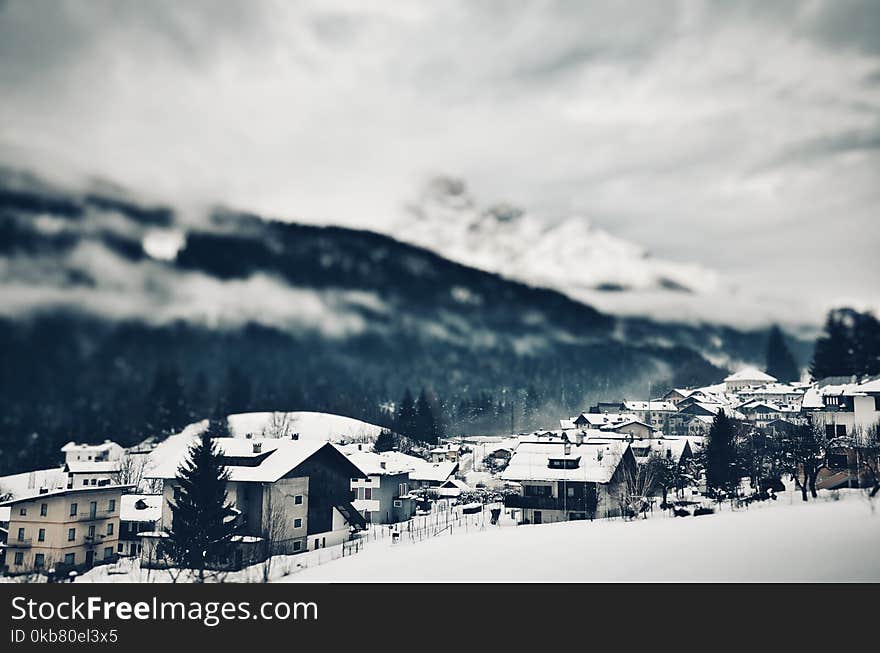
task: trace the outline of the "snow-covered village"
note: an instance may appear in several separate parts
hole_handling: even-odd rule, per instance
[[[115,644],[173,648],[194,640],[211,652],[275,646],[348,646],[417,647],[443,633],[456,649],[512,650],[498,636],[617,640],[604,645],[636,648],[632,633],[712,648],[752,626],[754,647],[763,618],[776,633],[827,631],[861,651],[860,608],[875,608],[880,567],[880,0],[442,0],[0,0],[0,607],[11,648],[54,632],[52,644],[87,643],[124,633]],[[184,602],[195,611],[251,608],[213,622],[158,607]],[[474,629],[491,638],[491,648],[469,641]]]
[[[744,367],[706,387],[672,388],[659,397],[603,401],[533,432],[431,439],[409,430],[407,435],[343,416],[310,412],[254,412],[201,420],[163,439],[150,438],[128,449],[108,440],[97,444],[69,442],[60,449],[61,466],[0,477],[0,558],[7,580],[34,582],[212,582],[520,580],[880,580],[880,520],[873,515],[880,490],[880,377],[783,381],[755,367]],[[208,557],[194,560],[189,538],[212,536]],[[737,551],[738,562],[727,567],[710,563],[719,548]],[[397,407],[398,424],[418,418],[420,402]],[[847,557],[823,555],[838,542],[848,550]],[[537,553],[553,549],[550,559]]]

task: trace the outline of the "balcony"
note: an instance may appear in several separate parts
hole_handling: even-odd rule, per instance
[[[71,521],[91,521],[111,518],[116,516],[116,511],[102,510],[93,512],[79,513],[78,515],[69,517]]]
[[[25,539],[20,539],[8,540],[7,545],[8,548],[31,548],[32,544],[32,538]]]

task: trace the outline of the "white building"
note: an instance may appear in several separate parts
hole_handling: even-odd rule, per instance
[[[726,377],[724,381],[727,392],[737,392],[746,388],[764,386],[768,384],[777,382],[776,378],[753,367],[746,367]]]

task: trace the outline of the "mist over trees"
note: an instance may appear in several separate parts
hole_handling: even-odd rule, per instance
[[[766,372],[783,383],[800,380],[800,370],[794,356],[786,343],[782,332],[778,325],[773,325],[769,331],[766,358]]]
[[[871,312],[860,312],[846,308],[829,311],[823,333],[817,340],[810,369],[813,379],[818,380],[826,377],[841,376],[859,376],[880,374],[880,322]]]

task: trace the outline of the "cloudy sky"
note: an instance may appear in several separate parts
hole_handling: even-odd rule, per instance
[[[498,2],[445,0],[421,3],[322,0],[318,2],[61,0],[0,0],[0,158],[42,170],[66,169],[103,176],[175,202],[217,201],[297,219],[381,228],[397,215],[427,177],[441,173],[463,177],[482,202],[511,201],[553,219],[575,213],[666,258],[703,263],[741,283],[826,303],[851,300],[880,306],[878,203],[880,192],[880,2],[839,0],[791,2]]]

